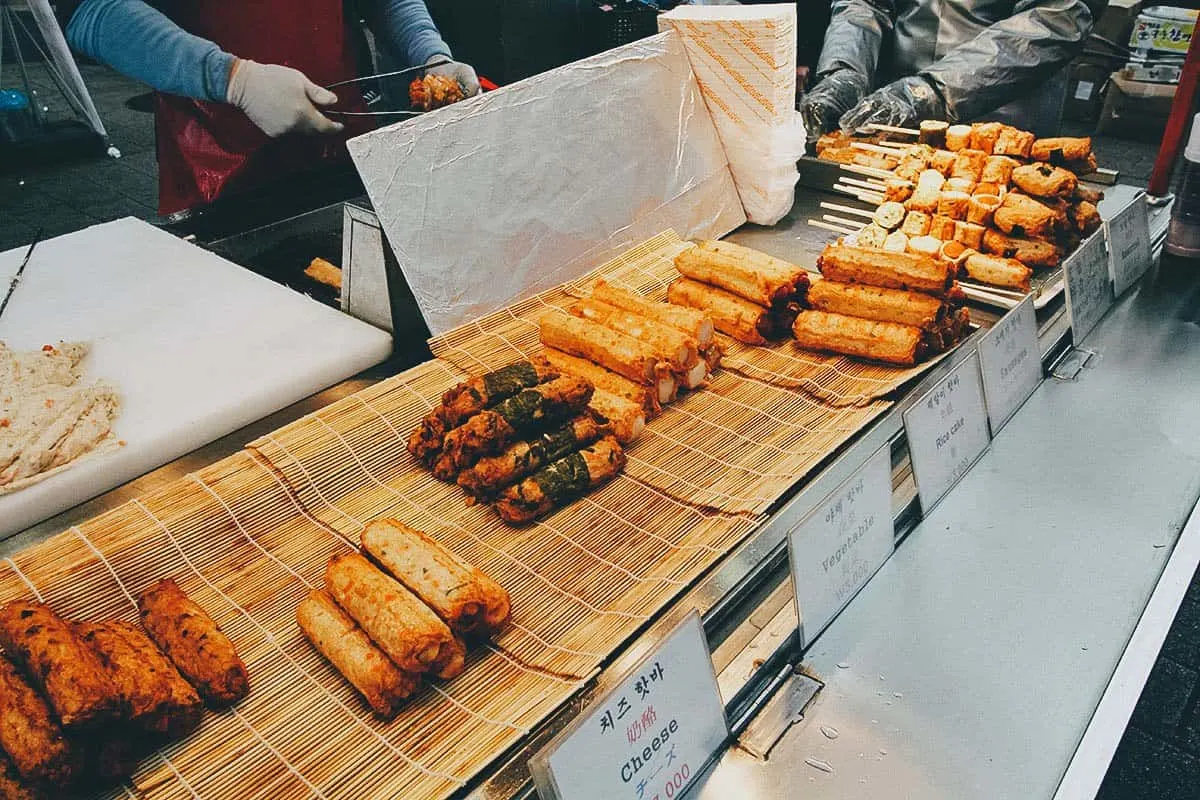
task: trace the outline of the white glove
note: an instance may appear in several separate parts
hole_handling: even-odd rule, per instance
[[[464,96],[469,97],[478,94],[480,90],[480,85],[475,71],[470,65],[455,61],[449,62],[427,70],[427,74],[433,74],[451,78],[457,81],[463,90]],[[426,63],[433,63],[449,58],[443,55],[438,55],[429,59]]]
[[[264,133],[273,138],[292,132],[322,134],[338,133],[344,125],[332,121],[322,114],[316,106],[331,106],[339,100],[334,93],[314,84],[301,71],[278,65],[257,63],[251,60],[239,59],[235,64],[227,89],[227,101],[242,110]]]

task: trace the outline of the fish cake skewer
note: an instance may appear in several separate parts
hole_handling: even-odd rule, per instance
[[[137,598],[141,623],[152,640],[208,704],[225,707],[242,699],[249,693],[249,680],[246,666],[230,640],[202,607],[190,599],[172,579],[166,578],[152,584]]]
[[[98,656],[75,634],[70,625],[45,604],[26,601],[12,601],[0,611],[0,643],[11,658],[22,666],[43,692],[65,729],[77,728],[127,716],[128,710],[122,702],[116,688],[108,677]]]
[[[703,312],[666,303],[656,303],[634,292],[614,286],[601,279],[597,279],[592,288],[592,297],[597,300],[660,322],[676,329],[694,338],[701,349],[707,348],[712,343],[714,327],[712,321]]]
[[[605,391],[640,405],[648,416],[657,415],[663,405],[674,399],[677,393],[677,383],[673,375],[667,372],[659,376],[654,385],[648,386],[633,381],[589,360],[552,348],[547,347],[544,352],[546,358],[565,375],[571,375],[587,381],[600,391]]]

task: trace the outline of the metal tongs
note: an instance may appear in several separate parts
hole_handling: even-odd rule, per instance
[[[450,58],[443,58],[432,62],[399,70],[367,76],[363,76],[340,81],[323,87],[331,91],[339,87],[364,83],[368,81],[399,77],[422,72],[429,69],[453,63]],[[425,112],[409,110],[371,111],[360,112],[333,110],[322,110],[323,114],[349,117],[400,116],[404,117],[417,116]],[[364,99],[369,104],[378,99],[380,95],[376,92],[364,92]]]

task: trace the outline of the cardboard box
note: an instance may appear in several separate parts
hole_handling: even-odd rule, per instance
[[[1143,0],[1111,0],[1095,23],[1092,33],[1102,37],[1118,45],[1123,45],[1128,41],[1136,18],[1143,8]]]
[[[1110,76],[1103,108],[1097,128],[1098,133],[1154,141],[1161,140],[1177,87],[1174,85],[1133,81],[1122,78],[1117,72]]]
[[[1110,63],[1098,63],[1081,59],[1071,65],[1068,80],[1068,88],[1063,112],[1065,120],[1076,121],[1095,121],[1099,116],[1103,100],[1104,90],[1114,66]]]

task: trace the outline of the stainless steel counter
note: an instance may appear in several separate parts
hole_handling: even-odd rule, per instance
[[[1099,714],[1102,700],[1155,592],[1200,491],[1200,271],[1156,271],[1141,289],[1121,301],[1084,344],[1100,355],[1074,382],[1045,381],[994,441],[991,448],[806,653],[802,665],[827,683],[814,703],[763,763],[737,749],[727,752],[694,795],[703,798],[1054,797],[1093,718],[1122,730],[1143,683],[1135,677],[1115,701],[1125,715]],[[1108,758],[1093,758],[1062,788],[1064,796],[1084,796],[1099,783]],[[1190,539],[1174,572],[1191,576],[1200,553]],[[1159,619],[1159,636],[1134,641],[1152,660],[1166,630]],[[1176,610],[1167,602],[1156,613],[1168,623]]]

